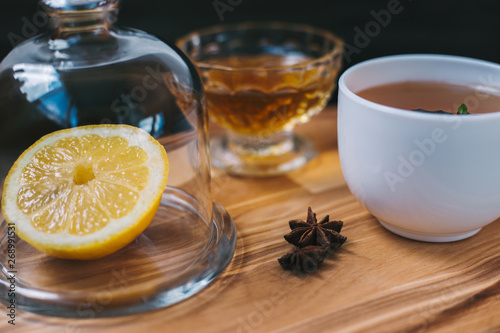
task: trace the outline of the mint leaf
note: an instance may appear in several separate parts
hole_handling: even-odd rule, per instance
[[[461,104],[458,108],[457,114],[469,114],[467,106],[465,104]]]

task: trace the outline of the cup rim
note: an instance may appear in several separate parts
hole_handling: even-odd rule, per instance
[[[456,115],[439,114],[440,117],[434,114],[421,112],[408,112],[408,110],[381,104],[371,101],[359,96],[347,87],[346,81],[348,76],[354,71],[364,67],[371,66],[375,64],[386,63],[396,60],[404,59],[425,60],[450,60],[467,64],[485,66],[500,70],[500,64],[495,63],[488,61],[466,57],[453,55],[435,54],[403,54],[399,55],[392,55],[375,58],[363,61],[349,68],[340,76],[338,84],[340,94],[341,90],[348,97],[359,103],[376,111],[400,117],[425,120],[429,121],[442,119],[441,117],[456,116]],[[500,107],[499,111],[460,116],[470,122],[500,118]]]
[[[293,31],[303,31],[323,36],[327,39],[333,41],[334,45],[333,49],[319,58],[303,62],[293,65],[256,68],[241,68],[211,64],[193,60],[197,67],[201,69],[220,70],[230,72],[270,72],[280,70],[288,70],[308,67],[331,60],[337,55],[341,55],[343,51],[343,40],[329,31],[319,28],[304,24],[290,23],[278,21],[263,22],[248,21],[239,23],[221,24],[193,31],[178,39],[175,44],[184,52],[182,45],[186,44],[189,40],[200,37],[204,35],[220,33],[225,31],[249,29],[281,29]],[[191,57],[186,53],[190,59]]]

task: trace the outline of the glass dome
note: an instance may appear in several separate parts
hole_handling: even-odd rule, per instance
[[[135,241],[112,255],[91,262],[56,259],[39,252],[20,239],[16,238],[16,266],[17,306],[21,309],[47,315],[78,317],[88,309],[94,317],[121,315],[167,306],[192,295],[213,280],[228,264],[233,256],[236,239],[233,222],[223,207],[212,201],[210,190],[210,170],[207,137],[207,123],[202,86],[196,70],[186,57],[156,38],[141,31],[113,27],[118,13],[118,0],[43,0],[42,5],[49,18],[48,32],[18,45],[0,64],[0,182],[4,181],[8,171],[22,151],[44,135],[60,129],[91,124],[128,124],[144,129],[164,145],[170,161],[169,180],[158,211],[150,226]],[[11,272],[8,265],[7,225],[2,216],[0,248],[0,287],[1,301],[7,303]],[[115,281],[120,275],[120,285],[110,287],[110,281]],[[97,308],[89,299],[98,300],[105,296]]]

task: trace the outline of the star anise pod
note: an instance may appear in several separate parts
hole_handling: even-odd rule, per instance
[[[288,222],[292,231],[283,237],[287,240],[286,241],[301,248],[311,245],[335,249],[340,247],[347,239],[346,237],[340,234],[343,225],[343,221],[329,221],[329,215],[325,216],[318,224],[316,214],[311,211],[313,210],[309,207],[306,221],[300,220],[292,220]]]
[[[307,246],[303,248],[294,247],[293,252],[285,254],[285,255],[278,259],[280,264],[283,269],[292,271],[295,274],[306,274],[311,273],[318,269],[320,265],[328,255],[328,249],[317,246]]]

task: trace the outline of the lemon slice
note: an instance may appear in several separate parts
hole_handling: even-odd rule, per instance
[[[143,130],[128,125],[96,125],[66,129],[46,135],[25,151],[14,164],[5,181],[2,203],[2,212],[6,221],[13,224],[19,237],[41,251],[55,257],[73,259],[96,259],[115,252],[135,239],[149,225],[157,210],[168,178],[169,164],[164,147]]]

